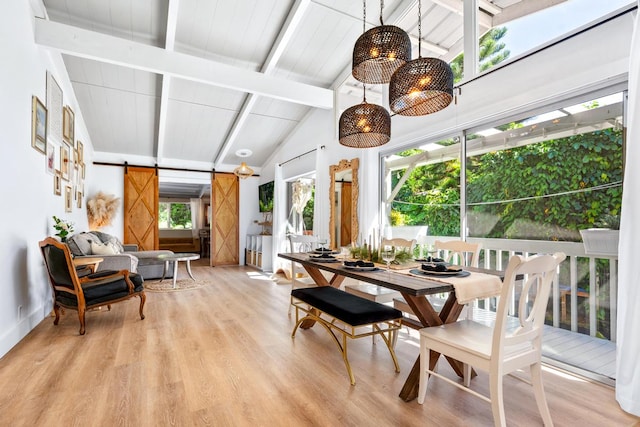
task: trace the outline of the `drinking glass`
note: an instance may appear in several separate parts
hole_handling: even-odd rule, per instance
[[[318,244],[321,249],[324,249],[324,247],[327,243],[327,239],[322,237],[318,236],[317,240]]]
[[[387,271],[390,271],[390,264],[395,258],[395,246],[385,245],[382,249],[381,256],[382,254],[382,260],[386,262],[387,267]]]
[[[346,246],[342,246],[344,247],[341,247],[341,253],[343,260],[343,262],[347,260],[350,254],[350,248]]]

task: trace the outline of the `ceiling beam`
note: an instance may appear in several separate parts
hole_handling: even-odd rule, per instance
[[[536,12],[565,2],[567,0],[521,0],[521,1],[510,6],[503,8],[501,13],[493,17],[493,26],[496,27],[519,18]]]
[[[161,163],[165,140],[168,104],[171,81],[171,75],[162,75],[162,82],[158,126],[158,136],[156,156],[158,163]],[[165,48],[168,51],[174,51],[177,24],[177,20],[180,0],[169,0],[166,29]]]
[[[260,71],[266,75],[271,73],[284,52],[294,33],[301,21],[312,0],[297,0],[290,10],[286,20],[266,60]],[[257,100],[257,95],[252,93],[246,98],[232,126],[214,160],[214,168],[225,158],[229,150],[237,138],[244,124],[248,118]]]
[[[448,10],[461,16],[463,16],[463,0],[431,0],[436,4]],[[492,16],[487,13],[483,10],[478,10],[477,19],[480,26],[485,27],[491,28],[493,24],[492,20]]]
[[[36,44],[53,49],[65,54],[184,79],[201,83],[265,96],[289,102],[325,109],[333,109],[333,94],[332,90],[266,75],[262,73],[232,66],[214,61],[139,43],[43,19],[35,19],[34,36]]]

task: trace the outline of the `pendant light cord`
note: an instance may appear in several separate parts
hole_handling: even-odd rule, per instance
[[[417,57],[421,58],[421,43],[422,39],[421,30],[421,16],[422,18],[421,11],[421,0],[419,0],[418,3],[418,13],[419,17],[418,24],[418,34],[419,32],[418,41],[418,50],[419,56]]]
[[[363,35],[366,31],[366,0],[363,0]]]
[[[383,16],[384,0],[381,0],[380,3],[380,15],[379,17],[381,26],[382,25],[384,25],[383,20]]]

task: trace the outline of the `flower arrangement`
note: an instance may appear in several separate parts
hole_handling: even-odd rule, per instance
[[[55,222],[54,227],[57,231],[56,236],[58,236],[62,242],[65,242],[68,235],[73,232],[73,223],[64,221],[57,217],[53,216]]]
[[[372,247],[371,245],[364,245],[362,246],[352,246],[350,249],[350,254],[353,259],[357,259],[368,260],[368,261],[382,263],[382,259],[379,248]],[[413,254],[409,253],[409,251],[405,249],[400,249],[395,251],[395,259],[390,264],[399,265],[413,261]]]

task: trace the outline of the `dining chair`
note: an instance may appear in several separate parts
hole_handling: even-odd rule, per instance
[[[301,235],[291,234],[287,236],[290,247],[290,252],[295,253],[301,253],[310,252],[316,249],[318,240],[317,236],[309,235]],[[298,287],[306,287],[315,286],[315,283],[312,278],[303,273],[298,273],[296,270],[299,265],[292,261],[290,273],[291,275],[291,288],[292,290]],[[291,314],[291,304],[287,313]]]
[[[467,242],[460,240],[442,241],[436,240],[434,246],[438,256],[443,252],[443,258],[447,263],[464,266],[478,267],[481,248],[481,244]],[[412,310],[402,296],[393,299],[394,307],[410,315],[414,314]],[[428,297],[433,307],[442,307],[447,296],[437,294]],[[472,319],[473,308],[469,304],[465,306],[466,314],[460,317]],[[407,326],[414,325],[419,325],[416,323],[406,322]],[[474,307],[476,303],[474,300]]]
[[[481,244],[479,243],[472,243],[460,240],[443,241],[435,240],[434,247],[438,254],[444,253],[443,259],[449,263],[464,266],[478,267]]]
[[[556,253],[552,255],[540,255],[527,258],[517,255],[510,257],[498,303],[495,323],[493,327],[467,319],[439,326],[420,329],[420,367],[418,403],[424,404],[430,375],[440,378],[490,403],[495,426],[505,426],[505,415],[503,397],[503,376],[524,368],[529,368],[537,406],[545,425],[552,425],[552,421],[545,397],[541,374],[542,335],[547,305],[552,283],[556,277],[559,264],[567,257],[564,253]],[[439,354],[460,361],[464,367],[464,386],[436,372],[436,367]],[[490,393],[488,397],[469,388],[471,367],[488,372]],[[513,319],[508,313],[511,299],[515,293],[516,276],[524,277],[518,300],[518,309],[515,327],[507,327]]]

